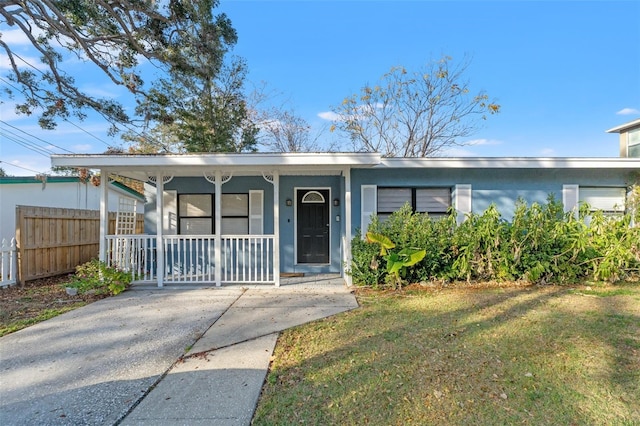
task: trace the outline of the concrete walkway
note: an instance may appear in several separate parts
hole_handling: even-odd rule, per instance
[[[230,287],[181,290],[165,289],[157,290],[137,289],[87,306],[0,339],[0,425],[51,425],[153,425],[249,425],[265,378],[278,333],[287,328],[356,308],[356,298],[343,286],[305,287],[256,288]]]

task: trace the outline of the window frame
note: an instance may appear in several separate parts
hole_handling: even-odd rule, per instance
[[[223,235],[249,235],[250,211],[250,195],[247,191],[247,193],[221,193],[221,222],[220,233]],[[224,200],[225,196],[246,196],[246,215],[224,215],[223,212],[225,204],[223,200]],[[222,225],[225,219],[246,219],[246,229],[244,233],[227,233],[223,232]]]
[[[408,202],[411,208],[414,213],[425,213],[432,217],[442,217],[446,215],[448,210],[452,207],[453,200],[452,189],[446,186],[426,186],[428,187],[420,186],[377,186],[376,193],[376,215],[384,220],[390,216],[394,212],[382,211],[380,209],[380,190],[410,190],[411,201]],[[439,211],[417,211],[418,201],[418,191],[425,190],[446,190],[448,191],[448,203],[447,210],[441,212]]]
[[[177,235],[200,235],[198,234],[188,234],[183,231],[183,219],[209,219],[211,223],[211,229],[215,234],[215,210],[214,199],[213,194],[207,193],[177,193]],[[210,206],[210,215],[190,215],[182,214],[181,209],[183,205],[182,199],[190,196],[200,196],[209,198]],[[206,233],[201,235],[207,235]]]
[[[636,157],[640,157],[640,127],[633,129],[629,130],[626,135],[627,142],[626,146],[627,150],[627,157],[635,158]],[[632,134],[636,139],[637,140],[632,140]],[[632,148],[635,155],[632,156]]]
[[[215,218],[215,193],[188,193],[179,193],[175,194],[175,201],[173,202],[176,218],[176,229],[172,234],[179,235],[215,235],[217,224]],[[264,220],[263,205],[253,207],[257,211],[251,212],[251,195],[255,197],[259,194],[259,202],[262,203],[264,196],[262,190],[249,190],[248,192],[226,193],[221,193],[221,214],[220,233],[223,235],[249,235],[252,230],[251,220]],[[209,198],[210,214],[200,215],[192,215],[182,214],[181,208],[184,208],[182,197],[200,196]],[[184,232],[184,226],[183,222],[189,219],[202,219],[210,222],[211,234],[193,234]],[[223,214],[225,202],[223,200],[229,196],[243,196],[245,205],[244,208],[244,214]],[[244,219],[244,230],[240,233],[223,233],[222,224],[227,219]],[[264,225],[262,222],[258,228],[254,222],[253,227],[254,234],[262,234]]]

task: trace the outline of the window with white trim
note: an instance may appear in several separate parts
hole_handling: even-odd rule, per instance
[[[640,158],[640,127],[635,129],[631,130],[627,133],[627,157]]]
[[[625,211],[626,191],[625,187],[584,187],[580,186],[578,190],[578,195],[579,203],[585,203],[589,205],[591,212],[598,210],[600,210],[607,215],[614,216],[623,215]]]
[[[221,197],[222,206],[221,213],[221,235],[244,235],[248,234],[249,228],[249,195],[245,193],[243,194],[222,194]]]
[[[213,233],[214,210],[212,194],[178,194],[178,233],[185,235],[209,235]]]
[[[247,193],[221,193],[221,219],[220,234],[225,235],[243,235],[252,234],[259,235],[263,233],[263,190],[252,190]],[[215,231],[215,221],[214,194],[178,194],[177,213],[178,233],[184,235],[212,235]],[[164,215],[171,215],[172,211],[166,211]]]
[[[380,219],[384,220],[390,216],[393,212],[397,211],[406,204],[409,204],[414,212],[425,213],[432,217],[442,217],[446,215],[451,205],[451,188],[441,188],[397,187],[378,187],[377,192],[377,214]]]

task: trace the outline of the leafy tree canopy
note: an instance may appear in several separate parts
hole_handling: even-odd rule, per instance
[[[0,46],[5,52],[10,63],[12,84],[6,89],[10,96],[19,90],[24,98],[17,106],[17,112],[25,114],[38,113],[40,126],[49,129],[55,128],[57,120],[73,115],[83,119],[87,109],[94,109],[113,124],[126,123],[131,120],[122,105],[113,100],[93,96],[80,89],[73,78],[62,67],[64,58],[71,53],[81,60],[93,65],[116,85],[125,87],[140,99],[149,97],[150,85],[145,85],[141,73],[141,65],[150,63],[169,79],[210,76],[217,75],[224,62],[224,56],[237,40],[236,32],[225,14],[214,15],[214,9],[220,3],[216,0],[4,0],[0,4],[0,15],[6,26],[19,28],[41,56],[42,65],[27,64],[0,35]]]
[[[250,117],[250,111],[244,91],[244,84],[247,72],[245,60],[234,57],[224,63],[218,73],[207,75],[183,75],[169,79],[160,79],[155,82],[147,97],[137,106],[137,112],[144,116],[151,132],[159,135],[163,145],[157,150],[163,152],[236,152],[255,151],[258,128]]]

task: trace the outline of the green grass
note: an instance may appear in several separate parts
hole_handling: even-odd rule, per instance
[[[85,302],[80,302],[60,308],[44,310],[35,317],[31,318],[11,321],[0,327],[0,337],[13,332],[26,328],[30,326],[47,320],[85,305]]]
[[[621,286],[602,286],[595,290],[608,297],[591,297],[584,288],[544,287],[484,289],[455,289],[431,292],[409,290],[402,293],[360,293],[360,309],[283,332],[280,338],[254,419],[254,425],[327,424],[351,425],[458,424],[496,425],[515,424],[546,425],[559,424],[624,425],[640,424],[640,285],[632,284]]]

